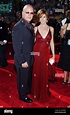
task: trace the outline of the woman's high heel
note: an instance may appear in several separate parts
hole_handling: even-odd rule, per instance
[[[67,83],[63,81],[62,84],[66,84]]]

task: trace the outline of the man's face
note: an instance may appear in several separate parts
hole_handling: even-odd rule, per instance
[[[26,20],[28,23],[32,20],[34,12],[33,8],[29,6],[25,8],[22,12],[22,18]]]

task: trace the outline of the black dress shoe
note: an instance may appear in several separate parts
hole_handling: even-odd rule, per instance
[[[33,102],[30,98],[26,97],[24,99],[20,98],[20,100],[21,100],[28,103],[32,103]]]

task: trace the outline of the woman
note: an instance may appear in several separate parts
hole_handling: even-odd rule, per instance
[[[50,49],[51,46],[52,56],[53,61],[55,59],[54,50],[54,43],[53,39],[54,35],[54,31],[53,27],[51,27],[47,25],[48,17],[48,12],[44,9],[40,9],[37,13],[38,19],[40,24],[38,25],[40,26],[36,26],[35,29],[35,34],[36,38],[34,47],[34,51],[33,54],[35,59],[33,67],[33,71],[32,84],[32,96],[35,102],[36,101],[44,102],[48,101],[50,94],[48,80],[49,72],[48,74],[49,70],[48,72],[49,67],[49,63]]]
[[[61,40],[61,52],[58,64],[58,67],[64,70],[64,77],[63,84],[68,84],[66,85],[70,86],[70,10],[69,10],[66,12],[67,16],[67,21],[64,26],[61,27],[60,35],[62,39]]]

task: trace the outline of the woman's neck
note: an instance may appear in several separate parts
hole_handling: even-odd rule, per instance
[[[45,23],[46,24],[40,24],[40,27],[44,28],[49,26]]]

